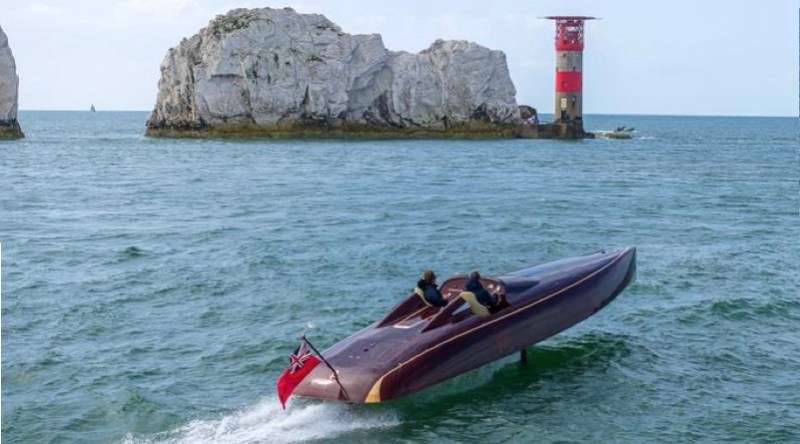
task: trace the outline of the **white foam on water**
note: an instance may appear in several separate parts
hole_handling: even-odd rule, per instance
[[[277,397],[271,397],[250,408],[230,414],[218,419],[202,420],[195,420],[176,430],[159,434],[151,437],[140,437],[129,435],[123,440],[123,444],[182,444],[209,443],[232,444],[255,443],[291,443],[323,438],[329,438],[353,431],[391,427],[401,423],[395,416],[384,412],[355,411],[354,407],[344,404],[322,403],[305,403],[291,402],[286,411],[282,410]]]

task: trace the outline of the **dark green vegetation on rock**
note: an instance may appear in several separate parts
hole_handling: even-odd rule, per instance
[[[341,124],[333,125],[313,124],[259,125],[248,123],[222,124],[210,126],[196,126],[149,128],[145,131],[148,137],[204,138],[256,139],[261,138],[276,139],[307,138],[311,139],[338,138],[369,139],[414,139],[431,138],[454,139],[498,139],[519,137],[521,127],[511,124],[492,124],[480,122],[471,122],[467,124],[451,125],[447,127],[392,127],[383,125]]]
[[[18,122],[15,119],[12,123],[4,122],[0,122],[0,139],[17,139],[25,137],[22,131]]]

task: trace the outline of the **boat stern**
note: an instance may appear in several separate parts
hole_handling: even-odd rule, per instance
[[[298,385],[294,392],[297,396],[357,403],[365,402],[369,391],[377,380],[377,377],[361,368],[337,368],[336,375],[322,362]]]

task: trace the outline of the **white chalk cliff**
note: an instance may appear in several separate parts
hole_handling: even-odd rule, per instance
[[[16,68],[15,61],[9,46],[7,37],[0,26],[0,138],[10,138],[23,137],[18,122],[18,78],[16,72]]]
[[[485,128],[519,123],[519,112],[504,53],[464,41],[437,41],[419,54],[388,51],[379,35],[348,35],[321,14],[298,14],[290,8],[264,9],[236,9],[216,18],[197,34],[170,49],[162,63],[157,103],[148,123],[148,133],[157,135],[161,129],[177,132],[229,126],[279,130],[283,128],[381,128],[401,131],[413,128],[446,129],[478,122]]]

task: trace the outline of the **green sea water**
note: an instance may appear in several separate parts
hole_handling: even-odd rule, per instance
[[[0,144],[0,239],[2,250],[2,440],[9,443],[67,442],[134,443],[431,442],[800,442],[800,303],[798,299],[800,179],[796,118],[587,116],[588,129],[610,129],[621,124],[637,127],[633,140],[537,141],[218,141],[149,139],[142,136],[147,113],[22,112],[19,117],[27,138]],[[527,365],[512,356],[404,399],[377,405],[351,405],[293,398],[283,412],[275,394],[275,383],[304,329],[321,349],[376,321],[408,293],[424,269],[433,268],[442,277],[478,269],[485,274],[499,274],[542,262],[631,244],[638,248],[638,279],[610,305],[581,324],[529,349]]]

